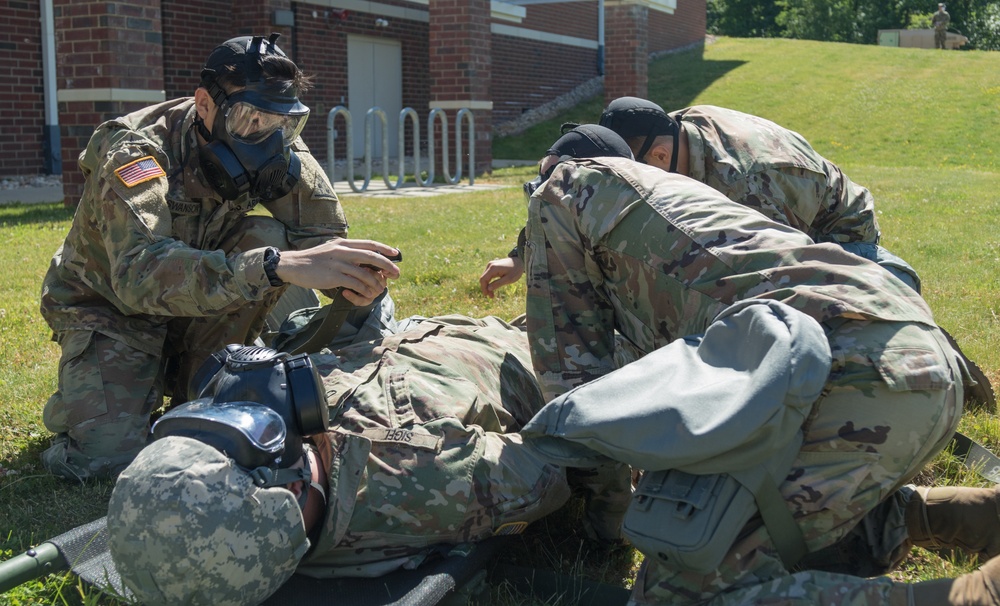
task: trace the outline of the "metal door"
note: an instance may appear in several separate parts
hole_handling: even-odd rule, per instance
[[[373,106],[379,106],[386,114],[389,151],[390,156],[396,157],[398,145],[398,121],[402,106],[402,74],[401,43],[397,40],[348,35],[348,107],[352,117],[354,157],[363,158],[365,135],[364,129],[366,112]],[[376,125],[373,131],[372,144],[373,159],[381,158],[383,138],[380,121],[373,118]]]

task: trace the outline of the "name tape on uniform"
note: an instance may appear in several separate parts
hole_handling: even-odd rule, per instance
[[[365,430],[360,434],[373,442],[404,444],[416,448],[435,451],[439,450],[441,441],[441,437],[425,433],[417,433],[413,431],[399,428],[371,428]]]

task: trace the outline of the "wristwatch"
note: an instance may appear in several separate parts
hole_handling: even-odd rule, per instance
[[[263,260],[263,267],[265,274],[270,282],[271,286],[277,287],[284,286],[285,282],[277,276],[277,269],[280,258],[280,249],[272,246],[265,249]]]

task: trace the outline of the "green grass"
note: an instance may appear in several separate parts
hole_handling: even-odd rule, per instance
[[[975,52],[936,53],[920,50],[782,40],[720,39],[703,51],[666,56],[650,66],[650,96],[668,109],[707,102],[765,116],[802,133],[825,155],[874,192],[886,246],[912,264],[922,275],[925,296],[937,317],[996,383],[1000,382],[1000,169],[997,165],[1000,54]],[[111,487],[108,482],[74,486],[46,476],[37,461],[50,436],[41,423],[41,409],[55,387],[58,350],[38,312],[39,285],[52,255],[67,232],[72,213],[56,205],[0,207],[0,236],[6,255],[0,270],[0,560],[21,553],[33,544],[103,515]],[[526,216],[520,183],[530,178],[534,168],[505,169],[478,180],[511,185],[497,191],[429,198],[343,198],[353,237],[383,240],[404,250],[403,276],[391,285],[399,316],[453,313],[513,317],[523,310],[524,285],[506,289],[495,301],[480,296],[477,279],[488,261],[509,251]],[[571,516],[556,516],[530,528],[514,555],[519,560],[626,585],[635,564],[633,554],[604,554],[583,550]],[[537,158],[558,137],[558,125],[565,121],[596,122],[604,101],[596,98],[520,136],[495,141],[495,158]],[[0,604],[109,603],[63,575],[54,575],[0,595]],[[916,579],[957,575],[974,565],[916,550],[895,578]],[[995,449],[1000,449],[1000,422],[986,413],[967,413],[961,429]],[[924,475],[925,481],[982,485],[982,481],[942,454]],[[523,603],[498,586],[494,601],[503,604]]]

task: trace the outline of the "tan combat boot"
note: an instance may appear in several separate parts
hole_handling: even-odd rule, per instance
[[[993,558],[977,570],[954,579],[939,579],[911,584],[896,584],[892,589],[889,602],[890,606],[995,606],[1000,604],[1000,558]]]
[[[929,549],[961,549],[969,553],[991,558],[1000,554],[1000,486],[991,489],[964,487],[918,487],[905,511],[905,522],[913,545]]]

